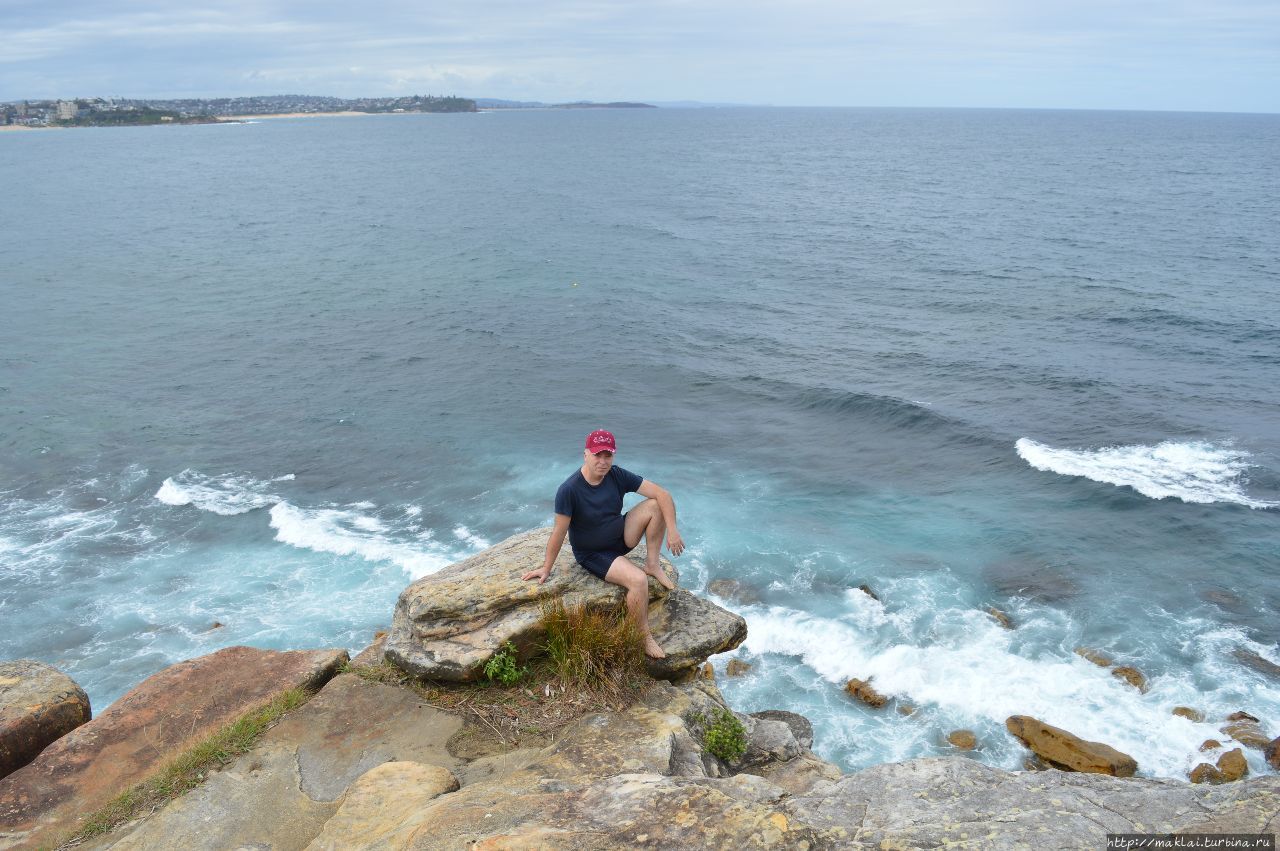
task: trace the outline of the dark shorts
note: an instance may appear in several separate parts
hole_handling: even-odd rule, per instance
[[[615,541],[599,549],[585,550],[574,550],[574,557],[579,565],[598,578],[603,580],[614,560],[629,553],[635,547],[628,547],[620,534]]]

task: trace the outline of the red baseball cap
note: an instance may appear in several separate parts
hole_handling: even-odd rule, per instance
[[[585,443],[585,448],[593,454],[596,454],[603,451],[617,452],[616,443],[614,436],[611,432],[604,430],[596,430],[587,436]]]

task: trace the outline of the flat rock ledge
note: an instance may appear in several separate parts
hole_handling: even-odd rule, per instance
[[[0,849],[48,847],[79,828],[81,820],[130,787],[149,778],[172,759],[241,716],[262,706],[278,695],[294,687],[320,688],[348,658],[346,650],[326,650],[278,652],[238,646],[171,666],[143,681],[96,717],[49,745],[33,762],[0,780]]]
[[[411,691],[344,675],[201,787],[148,818],[87,844],[87,849],[274,849],[420,851],[431,849],[739,849],[1102,848],[1108,833],[1224,832],[1255,833],[1275,831],[1280,810],[1280,777],[1268,776],[1221,787],[1060,771],[1009,773],[961,757],[931,758],[882,765],[845,775],[805,747],[809,724],[791,713],[738,714],[749,746],[742,759],[729,764],[704,750],[698,724],[726,704],[712,680],[657,684],[640,702],[624,711],[589,715],[571,724],[553,744],[461,763],[443,750],[443,742],[459,722],[421,705]]]
[[[5,777],[32,761],[48,745],[90,720],[91,712],[89,697],[71,678],[54,668],[34,660],[0,661],[0,779]]]
[[[545,606],[560,598],[566,607],[581,606],[598,611],[622,608],[625,590],[597,579],[575,564],[568,546],[564,547],[547,582],[523,581],[521,575],[542,565],[550,528],[541,528],[518,534],[478,554],[414,582],[400,594],[384,649],[384,659],[420,678],[464,683],[480,678],[484,663],[508,641],[516,647],[521,661],[533,655],[543,637],[541,623]],[[650,579],[650,629],[669,657],[649,662],[649,673],[656,678],[677,679],[689,676],[708,656],[736,648],[747,636],[743,618],[681,589],[670,593]],[[670,576],[679,579],[674,567],[664,559],[661,564]],[[630,557],[638,565],[643,563],[643,546]]]

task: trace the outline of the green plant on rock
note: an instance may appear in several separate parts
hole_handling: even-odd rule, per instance
[[[488,680],[506,685],[511,685],[517,682],[527,671],[517,666],[517,650],[513,643],[508,640],[488,661],[484,667],[484,674]]]
[[[746,750],[746,739],[745,728],[733,712],[726,708],[720,708],[715,711],[713,718],[709,719],[699,713],[693,719],[698,723],[704,725],[703,745],[706,750],[718,758],[727,762],[732,762],[742,757]]]

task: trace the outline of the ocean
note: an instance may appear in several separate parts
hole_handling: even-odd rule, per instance
[[[719,680],[736,709],[790,708],[814,720],[818,753],[850,770],[890,760],[953,753],[945,734],[967,727],[981,743],[971,758],[1018,770],[1024,751],[1003,729],[1006,716],[1025,713],[1134,755],[1144,777],[1184,777],[1228,713],[1246,709],[1280,734],[1280,583],[1280,115],[1040,111],[745,109],[575,110],[268,120],[243,125],[92,129],[0,135],[0,658],[35,658],[63,669],[87,689],[97,712],[163,666],[237,643],[269,648],[365,647],[408,582],[551,518],[554,488],[579,465],[583,435],[602,426],[619,436],[618,464],[671,490],[688,550],[676,563],[690,589],[733,578],[759,596],[753,603],[718,600],[747,618],[746,675]],[[853,703],[841,688],[853,676],[917,710],[910,716]],[[1146,674],[1146,694],[1075,654],[1093,647]],[[1170,714],[1180,704],[1206,712],[1203,724]],[[986,608],[1006,611],[1017,628],[1004,630]]]

